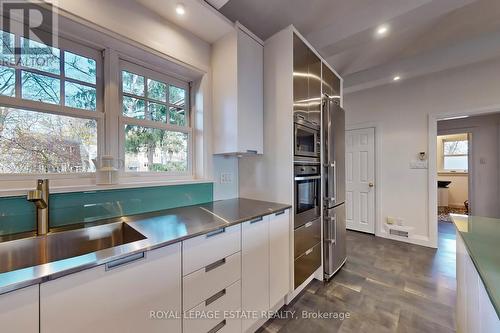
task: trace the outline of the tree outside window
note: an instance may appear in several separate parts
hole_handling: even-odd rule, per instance
[[[124,123],[124,138],[125,170],[139,172],[159,172],[184,173],[188,171],[189,149],[189,133],[190,133],[187,104],[188,95],[187,84],[181,88],[167,79],[163,80],[151,77],[146,70],[142,71],[138,67],[131,70],[126,66],[122,71],[122,112]]]

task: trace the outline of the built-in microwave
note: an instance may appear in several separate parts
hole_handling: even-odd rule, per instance
[[[294,140],[295,148],[294,152],[295,156],[318,158],[320,157],[321,144],[320,141],[320,128],[316,124],[312,123],[302,120],[296,120],[294,123]]]

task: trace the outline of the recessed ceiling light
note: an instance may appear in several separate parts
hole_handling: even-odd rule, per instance
[[[393,79],[393,81],[398,81],[402,78],[399,76],[394,76]]]
[[[178,5],[177,3],[176,9],[176,13],[181,16],[185,15],[186,12],[185,7],[183,4],[179,3]]]
[[[389,27],[386,25],[382,25],[377,28],[376,32],[378,36],[383,36],[387,34],[389,30]]]

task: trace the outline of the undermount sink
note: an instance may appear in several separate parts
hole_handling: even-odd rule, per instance
[[[2,273],[74,257],[117,246],[145,239],[147,238],[124,222],[116,222],[102,225],[61,232],[51,233],[41,236],[4,242],[0,244],[0,273]]]

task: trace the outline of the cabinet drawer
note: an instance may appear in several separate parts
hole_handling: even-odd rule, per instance
[[[183,242],[183,275],[187,275],[206,266],[231,255],[241,250],[241,225],[235,225],[235,226],[223,228],[217,230],[213,232],[190,239]]]
[[[317,218],[317,220],[307,223],[294,231],[294,258],[296,259],[303,254],[309,249],[313,247],[316,244],[321,241],[321,220]]]
[[[220,324],[220,329],[216,332],[221,332],[225,331],[230,332],[241,332],[241,319],[224,318],[224,311],[239,311],[241,308],[241,281],[237,281],[230,286],[214,294],[208,300],[204,301],[189,311],[185,312],[185,317],[183,321],[183,333],[205,333],[210,332]],[[225,320],[225,325],[222,325],[223,320]],[[232,314],[234,318],[235,313]]]
[[[183,278],[183,308],[185,311],[190,309],[226,287],[241,279],[241,252],[238,252],[228,257],[215,262],[188,275]]]
[[[308,250],[301,256],[294,261],[294,288],[297,288],[299,286],[319,268],[321,264],[321,243],[319,243],[312,248]]]

